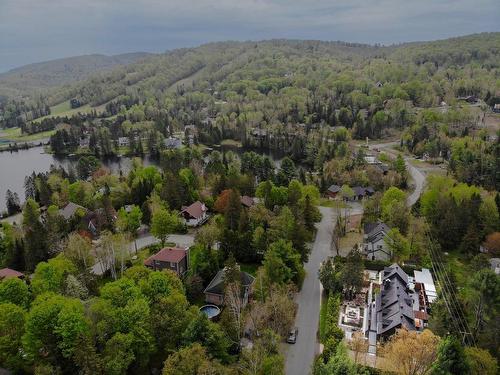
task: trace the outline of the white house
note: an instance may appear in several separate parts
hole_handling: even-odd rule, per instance
[[[165,148],[170,149],[178,149],[182,147],[182,141],[179,139],[174,137],[171,137],[164,139]]]
[[[129,139],[126,137],[119,137],[118,140],[118,146],[120,147],[124,147],[129,145]]]
[[[198,226],[204,223],[208,218],[208,211],[206,205],[199,201],[197,201],[190,205],[186,207],[187,206],[182,207],[180,214],[184,219],[187,226],[193,227]]]
[[[387,240],[390,240],[388,233],[390,229],[384,222],[380,222],[378,223],[370,224],[366,224],[364,230],[364,240],[363,251],[365,256],[370,260],[380,260],[387,261],[392,259],[392,253],[387,243]]]

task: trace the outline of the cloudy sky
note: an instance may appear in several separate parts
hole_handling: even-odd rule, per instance
[[[431,40],[486,31],[500,31],[500,0],[0,0],[0,71],[29,63],[70,56],[93,53],[112,54],[137,51],[162,52],[172,48],[195,46],[209,41],[234,40],[257,40],[275,38],[315,39],[388,44],[406,41]]]

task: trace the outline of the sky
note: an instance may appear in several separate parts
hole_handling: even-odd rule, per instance
[[[230,40],[258,40],[279,38],[333,40],[353,42],[389,44],[410,41],[434,40],[480,32],[500,31],[500,0],[0,0],[0,72],[26,64],[58,58],[94,53],[111,54],[140,51],[147,52],[163,52],[175,48],[196,46],[207,42]]]

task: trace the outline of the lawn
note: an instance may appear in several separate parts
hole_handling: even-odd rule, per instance
[[[72,109],[70,106],[69,101],[66,101],[61,103],[54,106],[50,107],[51,111],[51,114],[46,116],[41,117],[34,120],[31,122],[39,122],[46,118],[61,117],[70,117],[73,115],[80,113],[89,113],[94,110],[97,112],[103,112],[103,106],[96,107],[92,107],[88,104],[82,106],[77,108]]]
[[[13,142],[23,142],[34,141],[43,139],[48,138],[55,133],[55,130],[51,130],[33,134],[22,134],[21,129],[17,127],[18,128],[11,128],[5,129],[0,132],[0,140],[3,140]]]

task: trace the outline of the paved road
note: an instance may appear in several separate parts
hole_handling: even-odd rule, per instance
[[[407,203],[410,207],[414,205],[418,200],[423,190],[426,178],[424,173],[416,167],[409,162],[410,158],[408,157],[404,157],[405,163],[408,171],[413,180],[415,186],[413,191],[407,198]],[[370,149],[373,150],[375,149],[382,150],[392,155],[397,156],[400,152],[393,149],[393,147],[400,144],[399,140],[390,142],[375,144],[370,145]]]
[[[194,245],[194,236],[187,234],[183,235],[179,234],[173,234],[167,237],[167,242],[171,242],[176,243],[176,245],[187,247]],[[158,239],[149,234],[140,237],[136,239],[137,249],[139,250],[145,247],[159,242]],[[92,273],[98,275],[102,275],[106,271],[105,267],[101,262],[97,262],[92,268]],[[135,245],[133,241],[129,245],[130,254],[135,254]]]
[[[306,275],[301,292],[297,294],[298,311],[295,323],[299,331],[296,344],[289,346],[286,357],[286,375],[306,375],[311,373],[311,368],[315,357],[319,352],[319,344],[317,338],[317,333],[319,325],[320,298],[321,294],[318,276],[318,272],[321,262],[331,255],[331,246],[334,218],[334,213],[331,208],[323,207],[319,207],[322,215],[322,219],[317,225],[317,233],[309,259],[308,263],[305,264]]]

